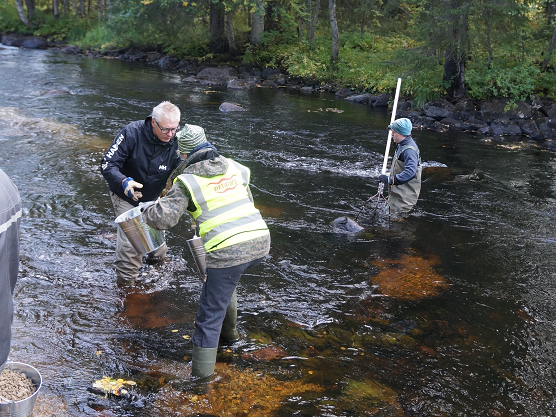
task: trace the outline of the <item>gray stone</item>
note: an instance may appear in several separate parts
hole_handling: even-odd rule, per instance
[[[233,79],[228,81],[226,87],[229,89],[247,89],[252,88],[256,86],[256,80],[253,76],[249,78],[237,79]]]
[[[261,76],[263,79],[267,79],[268,78],[272,75],[279,74],[281,73],[280,69],[276,68],[266,68],[264,69],[263,70]]]
[[[369,99],[369,104],[374,107],[388,107],[388,106],[390,99],[390,93],[382,93],[382,94],[371,96]]]
[[[34,37],[25,39],[24,40],[22,44],[22,47],[30,49],[45,49],[48,47],[48,43],[45,38],[37,37]]]
[[[236,69],[226,66],[221,67],[208,67],[200,71],[197,75],[198,78],[215,79],[229,79],[237,76],[238,74]]]
[[[537,124],[534,120],[529,119],[525,119],[523,120],[516,120],[516,123],[520,128],[523,134],[533,139],[539,139],[541,135]]]
[[[492,135],[497,136],[503,136],[510,135],[521,136],[522,134],[521,128],[515,123],[507,119],[496,119],[490,124],[490,128]]]
[[[189,77],[182,79],[181,82],[186,83],[196,83],[198,82],[197,78],[193,76],[189,76]]]
[[[230,112],[239,112],[248,111],[239,105],[227,102],[224,102],[220,105],[219,110],[225,113]]]
[[[345,98],[345,100],[351,102],[359,104],[368,104],[369,102],[370,94],[366,93],[367,94],[362,94],[350,96]]]

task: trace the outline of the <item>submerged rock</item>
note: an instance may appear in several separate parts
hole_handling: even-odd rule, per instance
[[[230,112],[247,111],[247,110],[240,106],[239,105],[227,102],[224,102],[220,105],[219,110],[226,113],[226,112]]]
[[[331,224],[333,228],[350,233],[357,233],[365,229],[352,219],[345,216],[344,217],[340,217],[334,220],[333,220]]]

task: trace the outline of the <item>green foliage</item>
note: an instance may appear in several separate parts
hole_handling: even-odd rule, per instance
[[[73,40],[83,36],[91,25],[89,20],[79,19],[74,17],[68,18],[60,18],[56,19],[53,15],[41,12],[40,10],[36,10],[36,21],[42,22],[34,32],[34,36],[38,36],[48,38],[53,41],[57,41],[69,39]]]
[[[490,99],[500,97],[504,97],[513,100],[524,100],[536,93],[537,87],[537,81],[540,75],[540,70],[529,62],[512,65],[508,65],[504,67],[494,66],[489,70],[486,66],[474,63],[469,65],[466,71],[466,82],[469,96],[473,98],[482,99]]]
[[[15,4],[13,1],[8,2],[6,1],[0,1],[0,32],[4,33],[7,32],[15,32],[25,34],[30,33],[30,29],[23,24],[19,18]]]
[[[99,24],[86,32],[86,33],[81,40],[75,41],[75,44],[83,48],[88,48],[98,50],[107,50],[116,48],[124,45],[116,40],[117,39],[114,32],[105,24]]]

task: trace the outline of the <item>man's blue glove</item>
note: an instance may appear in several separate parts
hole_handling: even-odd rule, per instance
[[[131,177],[127,177],[122,183],[122,187],[125,195],[131,198],[135,201],[137,201],[142,197],[142,193],[139,191],[135,191],[136,187],[138,189],[143,188],[143,185],[135,181]]]
[[[393,182],[393,178],[388,176],[389,175],[381,174],[379,177],[379,182],[383,183],[387,185],[391,185]]]

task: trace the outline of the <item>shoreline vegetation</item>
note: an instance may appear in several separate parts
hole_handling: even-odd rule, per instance
[[[526,139],[553,151],[556,147],[556,73],[553,56],[556,45],[556,0],[327,0],[211,0],[207,2],[175,0],[0,0],[0,32],[3,44],[28,48],[53,48],[83,56],[145,62],[183,75],[183,81],[205,83],[233,88],[285,88],[298,90],[302,93],[329,92],[340,98],[371,107],[389,107],[399,78],[403,79],[397,116],[410,118],[416,127],[444,132],[464,131],[495,140]]]

